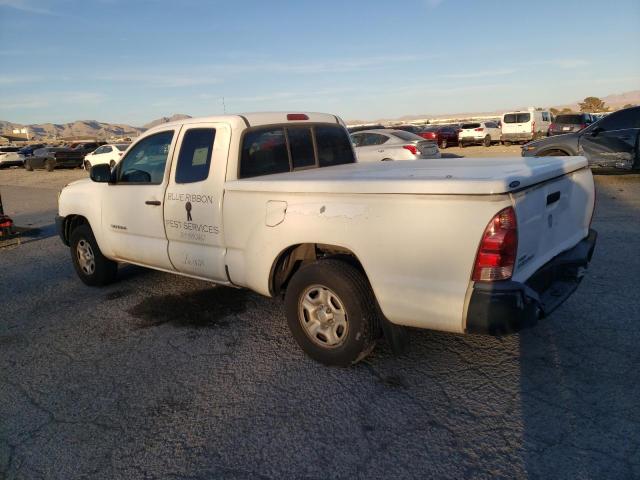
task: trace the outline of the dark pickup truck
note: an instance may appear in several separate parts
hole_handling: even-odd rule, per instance
[[[78,168],[82,167],[85,156],[100,146],[105,142],[90,142],[76,145],[74,148],[62,147],[46,147],[34,151],[32,157],[28,157],[23,164],[26,170],[31,171],[35,169],[44,168],[48,171],[52,171],[56,168]]]

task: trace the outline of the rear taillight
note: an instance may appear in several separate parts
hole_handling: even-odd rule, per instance
[[[554,131],[555,129],[555,124],[551,123],[553,124],[550,124],[549,129],[550,131]]]
[[[433,132],[423,132],[423,133],[419,135],[426,139],[434,139],[436,138],[436,134]]]
[[[489,223],[483,234],[478,250],[471,280],[478,281],[497,281],[510,279],[513,273],[517,251],[517,224],[515,212],[513,207],[508,207],[499,212]]]
[[[580,124],[579,126],[579,130],[581,130],[587,127],[587,125],[585,124]]]
[[[480,127],[481,128],[476,128],[473,130],[480,132],[484,131],[484,128]]]
[[[417,155],[418,154],[418,150],[416,146],[412,145],[404,145],[403,148],[410,151],[413,155]]]

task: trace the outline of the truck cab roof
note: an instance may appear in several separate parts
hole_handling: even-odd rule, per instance
[[[146,132],[154,132],[163,130],[169,127],[202,123],[218,123],[216,122],[228,123],[235,127],[251,127],[265,125],[296,123],[336,123],[344,126],[344,122],[335,115],[315,112],[252,112],[250,113],[244,113],[203,117],[190,118],[162,124],[154,127]]]

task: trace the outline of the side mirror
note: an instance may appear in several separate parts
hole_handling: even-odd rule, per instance
[[[590,133],[592,137],[597,137],[600,133],[604,131],[605,130],[601,127],[598,126],[594,128],[593,129]]]
[[[112,178],[111,170],[108,164],[99,164],[92,167],[90,171],[90,177],[92,181],[100,183],[107,183],[111,182]]]

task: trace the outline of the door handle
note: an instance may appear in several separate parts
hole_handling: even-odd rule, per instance
[[[147,205],[160,206],[161,204],[161,202],[157,200],[148,200],[144,203]]]

